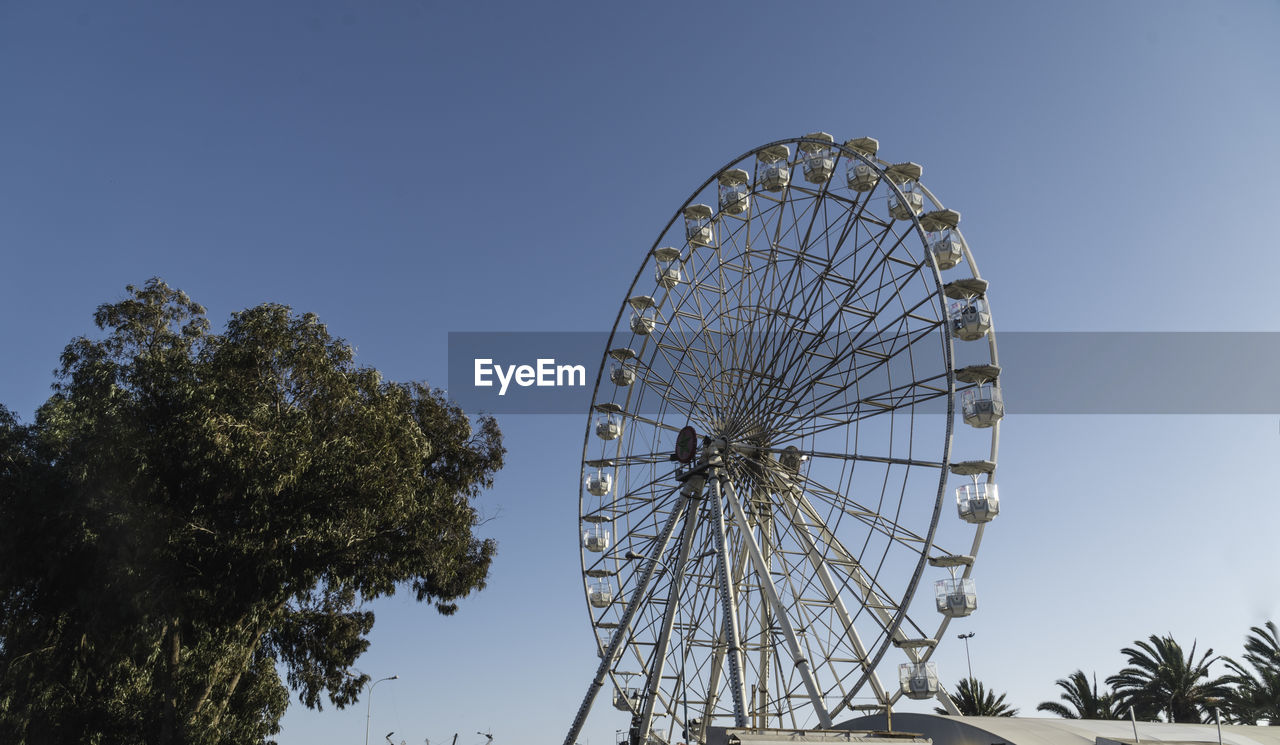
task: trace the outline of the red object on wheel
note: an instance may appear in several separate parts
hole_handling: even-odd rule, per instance
[[[691,462],[696,454],[697,448],[697,434],[695,430],[692,426],[686,426],[681,429],[676,438],[675,455],[675,459],[683,464],[687,464]]]

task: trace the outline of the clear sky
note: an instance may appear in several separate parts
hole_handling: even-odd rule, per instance
[[[232,311],[268,300],[315,312],[388,377],[445,384],[448,331],[606,330],[650,244],[685,197],[725,163],[762,143],[815,131],[879,138],[885,159],[923,163],[927,187],[964,215],[964,231],[988,280],[998,330],[1277,331],[1275,217],[1280,200],[1280,3],[1252,2],[435,3],[431,2],[0,3],[0,400],[27,419],[45,396],[63,344],[91,330],[92,309],[155,274],[193,295],[219,325]],[[1076,667],[1106,676],[1122,666],[1120,647],[1157,632],[1236,654],[1249,626],[1280,617],[1275,466],[1280,448],[1278,416],[1019,416],[1012,401],[999,462],[1004,511],[988,531],[976,570],[982,609],[950,628],[972,632],[973,671],[1029,714]],[[358,666],[373,677],[400,676],[376,689],[371,740],[477,743],[491,729],[496,742],[560,742],[597,662],[581,589],[576,512],[584,416],[503,416],[509,463],[481,506],[492,518],[481,530],[501,543],[489,586],[447,619],[401,595],[377,604],[373,646]],[[363,742],[365,702],[348,710],[290,708],[280,745]],[[582,741],[607,745],[625,719],[599,705]],[[964,676],[964,646],[951,638],[935,657],[946,683]]]

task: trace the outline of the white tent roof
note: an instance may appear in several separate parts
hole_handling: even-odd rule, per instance
[[[930,738],[934,745],[1135,745],[1133,722],[1126,720],[1109,721],[1019,717],[955,717],[918,713],[894,713],[892,720],[894,731],[918,733]],[[1217,727],[1213,724],[1182,724],[1138,721],[1137,725],[1138,743],[1218,744]],[[1221,727],[1223,745],[1280,745],[1280,727],[1225,725]],[[837,726],[842,729],[883,730],[886,723],[882,714],[850,720]]]

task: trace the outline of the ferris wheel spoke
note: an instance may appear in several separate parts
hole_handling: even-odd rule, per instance
[[[728,371],[745,370],[746,347],[757,340],[748,336],[759,320],[759,313],[769,311],[756,305],[744,294],[759,284],[753,275],[760,274],[752,269],[749,249],[743,249],[735,259],[741,262],[740,281],[733,283],[735,311],[721,313],[722,326],[718,338],[721,342],[715,353],[717,368]],[[719,394],[722,398],[727,396],[731,401],[728,405],[730,418],[740,413],[732,401],[735,391],[746,381],[730,379],[716,383],[728,384],[729,390]],[[722,254],[722,272],[727,259]],[[763,226],[760,232],[765,233]]]
[[[809,220],[805,228],[804,235],[800,245],[806,248],[812,244],[812,239],[814,228],[818,224],[818,220],[827,190],[827,184],[823,183],[819,188],[812,193],[814,198],[810,211]]]
[[[685,568],[692,548],[698,512],[690,507],[696,497],[692,492],[702,488],[698,485],[686,498],[685,514],[679,551],[674,568],[670,569],[669,586],[660,628],[658,632],[658,641],[653,654],[653,663],[649,672],[648,689],[639,724],[640,738],[646,738],[651,728],[655,705],[657,701],[676,613],[680,603],[681,585]]]
[[[618,467],[670,464],[670,453],[667,449],[662,451],[631,453],[617,455],[603,460],[607,461]],[[662,479],[669,478],[674,475],[674,471],[670,471],[648,481],[644,482],[646,486],[657,483]]]
[[[879,511],[863,507],[846,496],[801,474],[795,474],[797,480],[803,483],[808,493],[828,504],[835,510],[856,520],[866,526],[871,531],[908,550],[918,554],[922,552],[926,542],[924,538],[889,518]],[[849,510],[851,504],[857,510]]]
[[[636,374],[640,387],[632,386],[633,390],[628,393],[628,404],[632,395],[638,398],[651,391],[666,401],[674,397],[678,400],[690,401],[694,393],[686,388],[680,388],[681,396],[677,397],[676,392],[681,382],[678,378],[670,377],[665,377],[650,363],[639,362],[636,366]],[[670,346],[663,343],[663,339],[669,332],[669,327],[664,329],[663,334],[654,340],[654,348],[658,354],[665,355],[665,350]],[[665,396],[660,394],[664,390],[668,392]],[[637,389],[642,393],[636,394]]]
[[[793,270],[784,276],[787,283],[797,278],[796,270],[804,258],[804,251],[785,248],[784,242],[788,234],[781,229],[787,215],[785,210],[776,210],[779,223],[772,231],[773,235],[769,242],[768,262],[766,275],[771,286],[771,291],[760,295],[765,298],[782,298],[788,295],[788,285],[779,285],[779,271],[783,265],[783,260],[790,261]],[[800,222],[800,214],[796,210],[796,203],[792,201],[787,205],[790,209],[792,226]],[[767,332],[773,331],[773,325],[780,316],[776,313],[765,316],[768,323]],[[799,237],[795,236],[798,245],[801,241]],[[782,309],[773,309],[780,312]],[[763,281],[760,286],[764,286]]]
[[[850,342],[848,346],[874,361],[887,362],[904,353],[913,350],[916,344],[937,334],[946,324],[945,319],[919,315],[922,304],[917,304],[910,307],[903,307],[898,315],[891,316],[887,307],[879,309],[879,314],[889,320],[869,330],[864,325],[846,334]]]
[[[886,339],[879,326],[873,334],[866,334],[866,323],[841,333],[841,337],[847,337],[852,343],[842,343],[830,333],[839,316],[833,315],[824,326],[817,330],[808,344],[799,346],[792,358],[785,361],[787,369],[797,369],[803,359],[815,357],[828,360],[819,371],[824,372],[841,369],[841,365],[852,358],[855,352],[884,363],[900,353],[904,348],[892,348],[888,353],[872,348],[877,346],[883,346]],[[942,323],[922,319],[928,324],[924,330],[926,334],[935,330]],[[842,307],[851,302],[847,297],[839,298]],[[906,337],[913,340],[919,338],[918,334]],[[894,342],[903,335],[887,339]],[[878,314],[883,314],[884,309],[877,309]],[[856,365],[852,372],[858,372]],[[822,376],[813,374],[810,378]],[[829,350],[834,344],[835,350]]]
[[[905,283],[922,272],[924,264],[914,260],[906,261],[895,254],[906,236],[901,234],[887,251],[883,245],[885,237],[892,234],[892,227],[885,225],[881,232],[870,234],[859,249],[866,247],[873,248],[876,255],[875,261],[866,263],[856,275],[850,279],[841,298],[841,307],[862,319],[851,331],[855,336],[864,332],[868,326],[883,320],[880,315],[888,305],[905,287]],[[893,273],[894,266],[903,268],[906,274],[898,275]],[[890,289],[894,290],[888,299],[882,302],[880,298]]]
[[[664,400],[690,417],[698,410],[704,408],[705,404],[699,396],[699,391],[705,388],[704,375],[698,364],[697,355],[691,355],[682,329],[675,333],[669,329],[655,345],[656,353],[667,363],[665,369],[672,370],[668,380],[664,380],[660,385],[670,392]],[[686,360],[694,367],[692,374],[694,385],[690,385],[690,372],[681,368]],[[677,338],[668,343],[667,338],[673,335]],[[672,352],[679,352],[679,357],[674,356]]]
[[[681,298],[680,305],[675,307],[667,325],[656,342],[655,348],[669,369],[675,373],[681,372],[682,364],[687,360],[693,367],[692,372],[699,385],[691,390],[687,385],[687,378],[678,374],[671,375],[669,381],[671,385],[680,384],[688,400],[692,401],[697,398],[696,391],[704,388],[711,378],[710,372],[704,366],[699,364],[700,358],[696,351],[698,343],[705,340],[705,320],[699,307],[693,312],[682,310],[683,305],[691,295],[696,301],[699,296],[694,292]],[[690,327],[690,321],[698,321],[697,327]]]
[[[773,349],[772,358],[779,357],[785,335],[778,331],[772,333],[766,331],[758,351],[749,359],[745,359],[736,366],[750,372],[736,392],[739,405],[749,408],[756,408],[760,403],[760,398],[776,391],[780,378],[776,375],[780,371],[784,376],[789,368],[785,367],[780,368],[762,359]],[[770,309],[768,316],[772,319],[782,319],[791,315],[780,309]],[[810,285],[820,285],[820,279],[816,276],[809,280]]]
[[[841,513],[857,520],[872,530],[917,552],[923,541],[921,537],[885,518],[880,511],[861,504],[851,497],[827,486],[802,473],[793,473],[783,476],[777,473],[778,463],[754,458],[750,461],[765,473],[765,482],[772,488],[781,488],[788,485],[790,479],[802,486],[817,497],[822,499]]]
[[[861,210],[861,205],[856,202],[847,202],[827,192],[820,205],[824,212],[835,212],[835,216],[828,216],[825,221],[825,227],[819,235],[826,249],[826,261],[833,267],[841,261],[848,261],[853,255],[843,251],[847,239],[857,226],[856,222],[851,218]]]
[[[833,316],[825,325],[814,334],[810,342],[799,347],[795,355],[782,369],[805,371],[808,365],[800,363],[802,359],[825,358],[827,362],[806,376],[793,378],[791,389],[806,389],[823,383],[823,377],[833,371],[842,371],[846,369],[845,363],[850,362],[858,353],[871,357],[871,366],[860,371],[856,363],[850,372],[860,373],[851,379],[846,377],[843,386],[836,387],[828,396],[838,395],[863,376],[872,373],[888,364],[893,358],[933,332],[941,323],[920,318],[930,324],[912,334],[900,334],[889,341],[906,338],[908,343],[887,353],[872,353],[871,342],[881,338],[881,346],[885,340],[880,332],[856,345],[835,344],[836,349],[830,355],[819,351],[823,347],[831,347],[835,341],[828,335],[837,317]],[[782,397],[788,392],[781,392]]]
[[[662,500],[672,496],[680,486],[667,482],[674,474],[669,472],[633,483],[620,484],[618,499],[614,500],[615,505],[620,501],[624,506],[643,505],[650,505],[650,509],[658,509],[669,505]],[[617,465],[637,465],[664,462],[666,458],[659,459],[657,454],[640,457],[627,457],[609,460]],[[608,511],[603,507],[587,514],[607,515]],[[643,496],[647,492],[652,496]]]
[[[903,409],[911,410],[916,406],[947,396],[949,392],[942,384],[949,384],[945,375],[917,378],[901,385],[854,396],[847,395],[850,390],[857,390],[857,384],[853,383],[817,397],[802,407],[770,420],[769,426],[780,435],[780,441],[799,439],[878,417],[891,416]],[[793,421],[800,426],[792,426]]]
[[[720,329],[713,329],[706,326],[704,321],[702,326],[693,332],[698,341],[689,341],[682,351],[682,356],[673,365],[674,377],[682,377],[680,373],[691,373],[697,382],[697,390],[704,393],[716,386],[716,375],[711,372],[716,366],[723,353],[722,341],[725,333]],[[705,420],[715,419],[709,409],[712,403],[702,399],[699,407]],[[691,369],[682,371],[680,363],[686,361]],[[685,342],[686,338],[681,338],[680,342]]]
[[[893,614],[900,610],[899,604],[886,599],[887,593],[876,588],[874,581],[866,575],[860,562],[826,526],[822,517],[799,489],[789,488],[778,492],[797,532],[807,532],[819,548],[828,567],[847,579],[857,590],[864,608],[870,611],[879,621],[882,630],[887,631],[893,627]]]
[[[773,429],[781,434],[797,439],[818,434],[831,429],[877,417],[891,416],[897,411],[921,405],[948,395],[948,391],[938,386],[945,381],[945,376],[916,380],[894,387],[854,397],[838,398],[835,394],[825,395],[812,405],[771,422]],[[801,422],[804,429],[793,429],[787,426],[787,422]]]
[[[719,601],[710,601],[705,604],[707,624],[705,628],[712,630],[708,659],[709,670],[700,722],[700,728],[704,738],[706,728],[715,719],[727,663],[732,658],[729,653],[730,645],[727,635],[728,625],[722,619],[725,606],[722,593],[723,585],[719,574],[723,566],[723,552],[716,550],[716,576],[703,587],[705,593]],[[733,560],[729,587],[739,587],[743,581],[746,564],[745,546],[739,546]],[[727,539],[718,539],[714,536],[724,536],[722,521],[708,520],[707,528],[713,543],[720,541],[727,547]],[[726,713],[737,720],[737,712],[731,709]],[[731,689],[730,702],[732,707],[733,698]]]
[[[719,562],[719,592],[723,609],[721,614],[726,644],[726,659],[728,666],[728,682],[733,706],[735,726],[740,727],[746,726],[745,693],[742,676],[742,658],[740,629],[737,616],[736,584],[730,584],[729,557],[727,551],[724,516],[722,506],[722,490],[718,479],[711,478],[709,482],[714,523],[714,535]]]
[[[655,542],[654,552],[644,568],[637,582],[637,587],[624,612],[608,648],[602,656],[601,663],[566,737],[564,745],[576,745],[577,737],[594,701],[596,695],[611,667],[622,642],[628,637],[632,620],[641,606],[641,601],[653,574],[656,562],[652,557],[661,556],[681,515],[680,508],[671,511],[663,528],[661,539]],[[687,504],[681,504],[687,508]]]
[[[928,468],[943,468],[944,464],[940,462],[905,458],[898,458],[858,453],[839,453],[818,451],[809,449],[799,449],[798,453],[802,456],[843,461],[858,461],[893,465],[912,466]],[[784,448],[774,447],[755,447],[742,450],[746,456],[757,458],[760,453],[779,455],[791,452]]]
[[[802,529],[795,530],[795,536],[814,574],[820,583],[846,637],[852,645],[855,661],[862,670],[869,675],[869,681],[876,698],[882,702],[887,699],[886,691],[870,663],[868,651],[843,600],[841,589],[834,580],[826,556],[819,551],[818,545],[808,530],[804,529],[796,507],[791,501],[783,499],[783,507],[789,521]],[[856,692],[856,688],[844,696],[839,704],[830,712],[832,717],[837,716]]]
[[[832,723],[810,669],[807,656],[797,640],[786,609],[781,603],[760,549],[753,536],[731,480],[726,476],[721,476],[720,481],[723,490],[727,490],[727,499],[732,516],[747,548],[748,554],[761,587],[772,607],[774,619],[778,622],[790,648],[793,663],[811,700],[822,728],[830,728]]]

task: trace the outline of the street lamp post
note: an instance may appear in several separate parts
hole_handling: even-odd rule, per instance
[[[371,706],[373,693],[374,689],[378,683],[388,680],[393,680],[398,679],[398,674],[377,680],[370,686],[369,693],[369,697],[367,703],[366,732],[365,745],[368,745],[369,739],[369,733],[371,717]]]
[[[973,680],[972,668],[969,650],[969,639],[975,636],[975,632],[972,631],[967,634],[960,634],[956,637],[965,641],[966,658],[969,675],[969,679]]]

